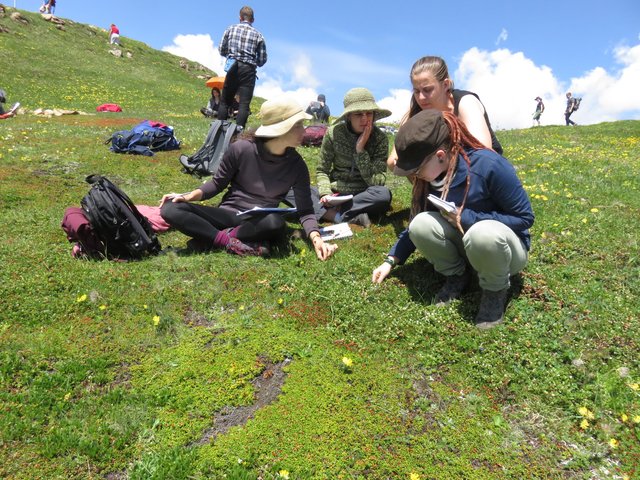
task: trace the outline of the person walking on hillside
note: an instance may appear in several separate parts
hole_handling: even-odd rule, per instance
[[[120,33],[118,28],[115,24],[111,24],[109,34],[109,43],[111,44],[120,45],[119,34]]]
[[[544,104],[541,98],[539,96],[534,99],[537,103],[536,109],[533,115],[533,120],[535,123],[536,121],[538,126],[540,126],[540,119],[541,115],[544,111]]]
[[[239,94],[239,108],[236,123],[244,129],[250,112],[250,103],[252,99],[257,76],[257,68],[263,66],[267,60],[266,43],[261,33],[252,26],[254,19],[253,9],[247,6],[243,6],[240,11],[240,23],[228,27],[224,33],[219,48],[219,52],[221,56],[227,57],[227,62],[225,66],[226,76],[222,91],[221,100],[218,112],[218,119],[225,120],[229,115],[229,106],[233,103],[234,95]]]
[[[577,100],[573,97],[571,92],[567,92],[566,95],[567,101],[567,105],[565,111],[565,121],[567,126],[572,125],[576,125],[576,123],[570,119],[571,114],[577,109],[576,104]]]

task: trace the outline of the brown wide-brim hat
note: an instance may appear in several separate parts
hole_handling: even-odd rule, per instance
[[[418,113],[409,119],[400,127],[395,140],[396,153],[398,158],[393,173],[399,176],[407,176],[415,173],[420,167],[425,159],[447,143],[450,138],[450,132],[441,111],[432,109],[426,109]]]
[[[391,115],[391,111],[379,107],[376,103],[373,95],[367,88],[358,87],[350,90],[346,93],[343,102],[344,110],[338,118],[334,122],[334,124],[346,119],[349,113],[370,111],[374,112],[374,121],[387,117]]]

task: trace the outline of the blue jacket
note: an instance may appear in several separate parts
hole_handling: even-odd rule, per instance
[[[464,209],[461,215],[461,225],[465,232],[474,224],[483,220],[496,220],[511,228],[522,241],[528,250],[530,249],[530,235],[528,229],[534,224],[534,214],[528,196],[516,174],[514,167],[505,158],[491,150],[474,150],[470,149],[466,151],[471,164],[470,175],[470,185]],[[459,155],[457,160],[458,164],[446,200],[454,203],[458,206],[462,205],[467,177],[468,167],[463,157]],[[399,263],[404,263],[414,250],[415,246],[409,237],[408,228],[400,234],[389,255],[399,258]],[[428,210],[437,210],[431,205]]]

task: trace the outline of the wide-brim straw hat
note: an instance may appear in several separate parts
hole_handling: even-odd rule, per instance
[[[255,132],[255,136],[259,137],[274,138],[285,134],[292,128],[294,124],[300,120],[307,120],[313,117],[305,113],[301,105],[294,99],[290,97],[284,96],[272,100],[268,100],[263,103],[260,109],[258,116],[261,120],[261,124]]]
[[[344,110],[340,116],[333,122],[336,123],[346,119],[349,114],[355,112],[374,111],[374,121],[376,121],[391,115],[391,111],[379,107],[376,103],[373,95],[368,89],[359,87],[360,88],[353,88],[346,93],[343,102],[344,106]]]

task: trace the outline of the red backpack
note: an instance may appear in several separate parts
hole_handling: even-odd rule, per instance
[[[96,106],[96,111],[101,112],[122,112],[122,108],[118,105],[116,104],[103,104],[97,107]]]

